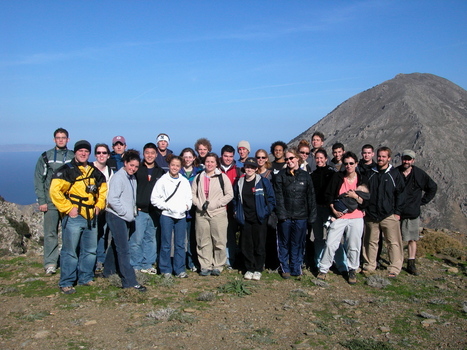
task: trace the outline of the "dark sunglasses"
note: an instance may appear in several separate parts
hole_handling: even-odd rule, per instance
[[[290,161],[296,158],[294,157],[289,157],[284,159],[287,161]]]
[[[260,159],[267,159],[267,157],[263,156],[264,157],[258,156],[255,158]]]
[[[95,153],[97,154],[95,155],[100,155],[101,154],[106,155],[109,153],[105,151],[102,151],[104,152],[99,151]]]
[[[311,153],[309,152],[300,151],[301,154],[309,155]]]
[[[351,165],[355,165],[355,162],[347,162],[342,164],[344,164],[344,166]]]

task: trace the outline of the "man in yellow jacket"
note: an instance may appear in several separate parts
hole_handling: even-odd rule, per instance
[[[77,141],[74,147],[74,157],[71,162],[57,169],[53,176],[50,188],[50,198],[62,216],[62,248],[60,257],[61,265],[61,273],[59,285],[61,291],[66,294],[72,294],[76,292],[73,286],[76,282],[80,285],[92,286],[94,274],[94,267],[96,259],[97,239],[96,219],[100,210],[104,210],[105,206],[107,187],[105,176],[88,161],[91,151],[91,144],[85,140]]]

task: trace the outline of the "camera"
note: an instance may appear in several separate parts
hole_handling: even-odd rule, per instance
[[[95,194],[98,192],[97,186],[94,184],[90,184],[92,185],[87,185],[86,188],[86,193]]]

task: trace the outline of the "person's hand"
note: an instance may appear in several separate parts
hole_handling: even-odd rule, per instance
[[[48,210],[48,205],[46,204],[41,204],[43,205],[39,205],[39,210],[42,212],[47,212]]]
[[[78,215],[78,209],[77,207],[73,207],[71,211],[68,214],[68,216],[72,218],[76,218]]]
[[[339,218],[344,215],[342,212],[336,211],[333,207],[332,209],[333,213],[336,218]]]
[[[349,190],[346,194],[345,193],[346,197],[352,198],[357,200],[358,198],[358,196],[354,190]]]
[[[396,219],[396,220],[400,221],[400,215],[394,214],[394,216]]]
[[[100,211],[100,208],[96,206],[95,207],[95,214],[96,216],[99,215]]]

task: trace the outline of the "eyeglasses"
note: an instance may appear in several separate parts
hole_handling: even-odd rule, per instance
[[[290,161],[296,158],[294,157],[289,157],[284,159],[287,161]]]
[[[109,153],[106,151],[100,152],[102,151],[98,151],[97,153],[96,151],[96,155],[102,155],[100,154],[106,155]]]
[[[300,151],[301,154],[309,155],[311,153],[309,152]]]
[[[344,166],[352,165],[355,165],[355,162],[347,162],[342,164],[344,164]]]
[[[267,157],[263,156],[264,157],[258,156],[257,155],[256,159],[267,159]]]

